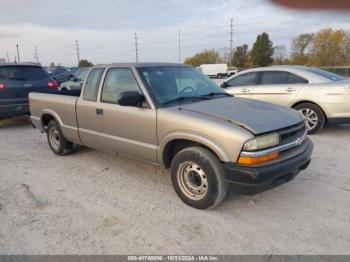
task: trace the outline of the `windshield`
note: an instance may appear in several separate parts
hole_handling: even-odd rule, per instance
[[[171,104],[173,102],[189,102],[198,99],[210,99],[228,95],[228,94],[199,71],[191,67],[179,66],[162,66],[158,67],[144,67],[138,68],[139,73],[148,86],[159,105]]]
[[[315,68],[307,68],[309,69],[305,69],[308,71],[323,77],[329,79],[327,80],[336,81],[340,81],[345,79],[345,78],[337,74],[327,71]]]

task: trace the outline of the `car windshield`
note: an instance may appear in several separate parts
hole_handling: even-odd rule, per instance
[[[305,69],[308,71],[323,77],[323,78],[327,78],[328,80],[335,81],[340,81],[345,79],[345,78],[337,74],[327,71],[316,68],[307,68],[309,69]]]
[[[211,99],[226,96],[231,96],[214,83],[207,77],[197,70],[188,66],[162,66],[158,67],[142,67],[138,68],[139,73],[157,101],[158,105],[166,105],[176,103],[180,103],[191,102],[197,100]]]

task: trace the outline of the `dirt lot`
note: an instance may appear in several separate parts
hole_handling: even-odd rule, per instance
[[[0,123],[0,254],[7,254],[162,254],[174,253],[211,254],[350,254],[350,127],[328,128],[311,138],[315,144],[315,152],[310,167],[294,180],[270,191],[249,197],[230,194],[224,203],[214,210],[202,211],[191,208],[181,202],[172,188],[168,174],[155,166],[135,160],[106,154],[92,149],[80,148],[71,156],[59,157],[50,152],[45,135],[31,128],[24,119],[4,121]]]

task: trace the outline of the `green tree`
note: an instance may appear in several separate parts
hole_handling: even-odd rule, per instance
[[[272,57],[273,53],[273,44],[272,40],[271,42],[267,33],[263,32],[263,33],[258,35],[251,52],[251,59],[253,63],[254,66],[266,66],[271,65],[273,61]]]
[[[77,66],[82,67],[91,67],[94,65],[92,63],[85,59],[81,59],[79,62],[79,65]]]
[[[53,62],[51,62],[49,67],[54,67],[55,65],[55,63]]]
[[[309,59],[309,53],[306,53],[307,49],[309,49],[312,44],[314,36],[313,34],[308,33],[306,34],[302,34],[292,40],[291,51],[291,57],[290,59],[292,64],[296,64],[301,65],[307,64]]]
[[[186,58],[184,63],[187,64],[194,66],[198,66],[202,64],[209,64],[220,63],[223,61],[221,57],[219,52],[214,49],[208,49],[210,50],[205,50],[199,53],[198,53],[192,57]]]
[[[241,46],[237,46],[232,59],[231,63],[238,68],[245,68],[249,67],[249,53],[248,46],[249,45],[245,44]]]

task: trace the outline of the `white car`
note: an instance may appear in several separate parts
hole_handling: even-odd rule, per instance
[[[350,80],[336,74],[316,68],[304,66],[272,66],[268,67],[256,68],[242,71],[226,80],[221,86],[226,89],[228,93],[232,94],[238,97],[242,97],[265,101],[290,107],[300,111],[305,116],[308,133],[311,134],[321,130],[326,123],[331,124],[350,124]]]

